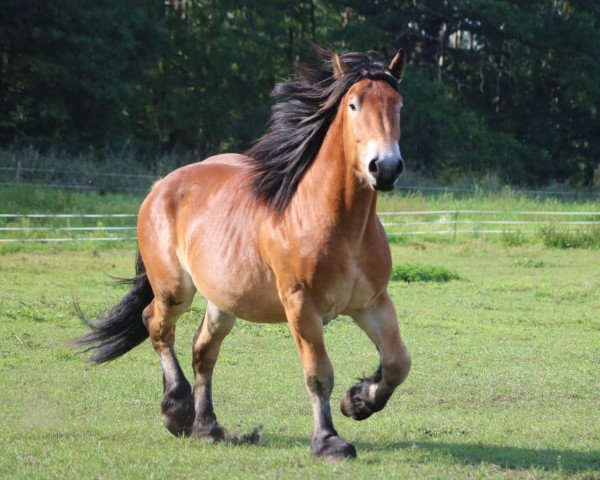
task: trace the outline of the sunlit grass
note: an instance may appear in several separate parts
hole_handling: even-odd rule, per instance
[[[581,478],[597,478],[600,470],[597,394],[600,388],[600,250],[549,249],[540,244],[508,247],[480,239],[447,244],[420,242],[392,246],[394,264],[436,265],[457,273],[461,280],[448,282],[392,282],[389,289],[397,310],[403,337],[412,352],[414,369],[383,411],[360,423],[341,416],[336,405],[343,392],[361,376],[372,373],[377,363],[377,353],[362,331],[346,318],[331,322],[325,329],[326,342],[337,376],[332,400],[334,420],[341,435],[357,445],[358,460],[331,465],[312,461],[308,452],[313,413],[304,390],[297,353],[287,325],[258,325],[240,321],[224,343],[215,374],[214,397],[219,420],[235,431],[244,432],[261,423],[264,436],[256,447],[215,446],[171,437],[162,426],[159,409],[162,386],[161,372],[156,355],[148,342],[107,366],[92,367],[66,347],[68,341],[84,331],[75,314],[73,299],[78,300],[86,314],[95,315],[114,304],[124,292],[121,287],[108,286],[110,276],[127,277],[133,273],[135,245],[126,248],[62,250],[48,245],[6,254],[0,259],[0,425],[0,477],[7,478],[346,478]],[[178,323],[176,348],[187,376],[191,379],[191,341],[205,307],[201,297]]]

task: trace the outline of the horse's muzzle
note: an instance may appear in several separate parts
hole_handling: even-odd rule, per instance
[[[375,180],[374,189],[380,191],[389,191],[393,190],[395,182],[404,171],[404,161],[401,156],[397,158],[378,160],[376,159],[371,161],[368,166],[369,172]]]

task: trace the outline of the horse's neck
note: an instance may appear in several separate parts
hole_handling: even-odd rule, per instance
[[[297,193],[300,201],[296,205],[311,206],[313,211],[317,211],[320,218],[319,225],[339,231],[349,238],[361,240],[369,221],[375,217],[376,193],[361,181],[353,169],[346,160],[344,148],[342,116],[338,115],[331,126],[316,157],[301,182]]]

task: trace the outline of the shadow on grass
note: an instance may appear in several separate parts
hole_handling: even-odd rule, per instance
[[[583,452],[579,451],[562,449],[539,449],[468,443],[459,443],[424,441],[408,441],[389,443],[375,443],[357,441],[353,443],[357,449],[359,457],[361,452],[387,452],[400,449],[407,450],[416,449],[428,453],[434,457],[450,458],[453,463],[467,465],[478,465],[482,463],[493,464],[505,469],[511,470],[536,468],[549,471],[554,470],[569,472],[576,472],[589,470],[600,471],[600,451]],[[309,444],[309,440],[292,437],[272,437],[266,436],[265,443],[277,443],[281,442],[286,445]]]

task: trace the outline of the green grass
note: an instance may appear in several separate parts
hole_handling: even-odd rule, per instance
[[[139,206],[145,195],[106,194],[102,195],[94,191],[85,193],[69,190],[64,190],[34,186],[20,186],[16,187],[4,186],[0,190],[0,213],[19,213],[23,214],[34,213],[137,213]]]
[[[460,282],[391,282],[389,291],[396,305],[403,336],[413,355],[413,370],[382,412],[361,423],[344,418],[334,406],[334,420],[341,435],[357,445],[358,460],[333,464],[313,462],[308,454],[313,413],[303,387],[299,360],[286,325],[256,325],[240,321],[224,343],[215,374],[214,397],[218,416],[226,427],[242,433],[261,423],[264,434],[258,446],[209,445],[170,436],[162,426],[159,412],[162,384],[158,361],[148,341],[116,362],[94,368],[65,347],[67,342],[84,331],[75,316],[72,299],[79,300],[84,311],[93,316],[116,302],[124,290],[108,286],[109,275],[124,277],[133,274],[134,246],[101,250],[45,245],[0,256],[0,425],[0,477],[5,478],[451,478],[600,478],[600,442],[598,400],[600,379],[600,250],[549,249],[540,244],[513,246],[473,239],[454,244],[419,242],[393,245],[394,264],[440,265],[461,276]],[[332,403],[360,376],[372,373],[378,357],[365,335],[344,317],[326,327],[326,342],[337,374]],[[189,379],[191,340],[205,305],[200,297],[177,326],[177,350]]]
[[[501,194],[480,192],[474,195],[457,195],[450,193],[431,195],[424,195],[420,193],[410,193],[378,194],[378,211],[465,210],[543,211],[568,212],[572,210],[598,212],[598,202],[591,200],[582,201],[552,197],[529,197],[506,188]],[[93,191],[81,192],[26,185],[28,186],[4,186],[0,191],[0,213],[136,213],[145,194],[101,194]]]

